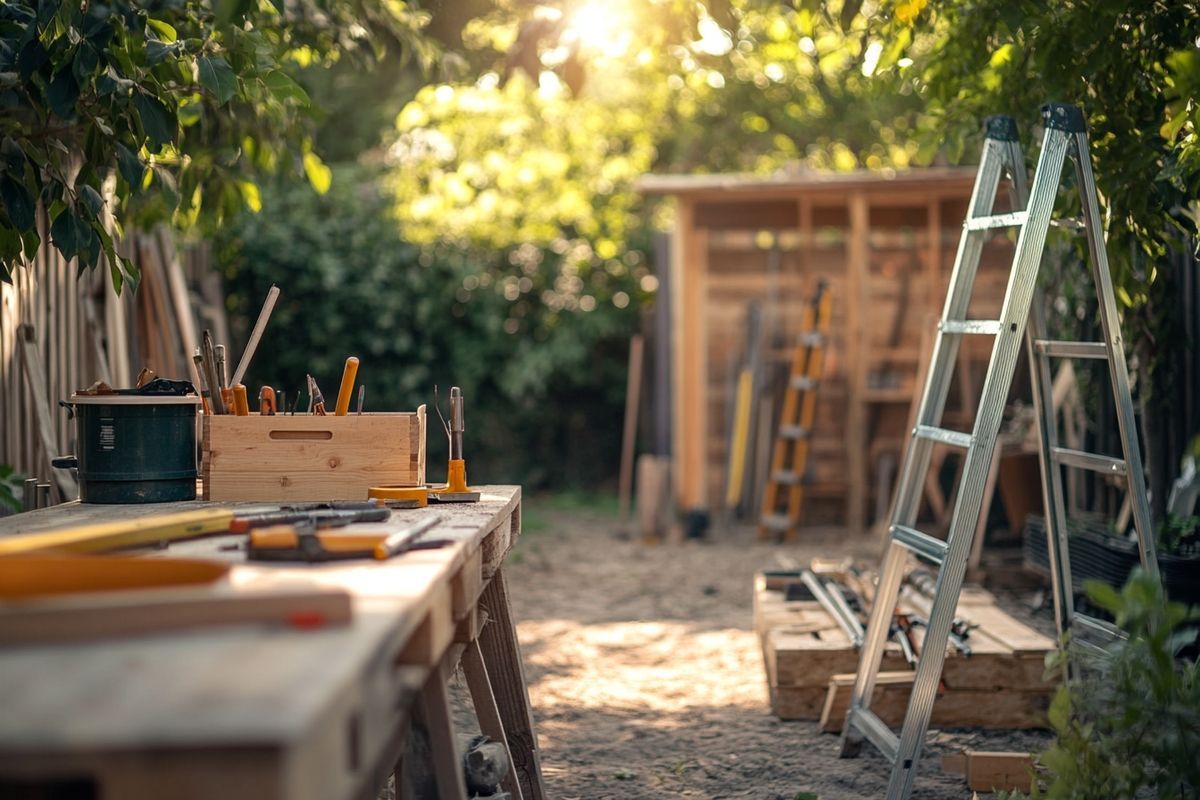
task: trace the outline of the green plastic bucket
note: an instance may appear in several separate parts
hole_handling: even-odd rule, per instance
[[[76,395],[66,404],[73,408],[78,434],[78,475],[81,501],[86,503],[129,504],[194,500],[196,496],[196,415],[200,400],[197,396]]]

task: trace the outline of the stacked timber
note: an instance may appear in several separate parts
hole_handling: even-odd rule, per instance
[[[1057,683],[1045,678],[1045,656],[1056,648],[1053,640],[1012,617],[997,606],[993,595],[981,589],[965,588],[959,601],[958,616],[976,626],[969,633],[970,656],[949,645],[942,674],[942,685],[934,704],[932,722],[933,726],[1008,729],[1047,727],[1046,712]],[[757,574],[755,581],[754,602],[755,627],[762,647],[773,713],[782,719],[819,721],[824,731],[840,732],[848,705],[860,654],[830,615],[813,599],[797,599],[798,572]],[[914,675],[895,641],[887,642],[871,708],[887,723],[898,728],[905,712]],[[901,602],[901,611],[918,613]]]

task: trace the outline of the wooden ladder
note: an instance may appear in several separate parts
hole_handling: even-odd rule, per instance
[[[801,333],[795,346],[775,443],[771,468],[766,483],[758,539],[765,540],[773,537],[794,540],[799,525],[811,431],[816,405],[816,392],[823,367],[825,342],[829,326],[831,298],[824,281],[819,281],[811,303],[804,310]]]

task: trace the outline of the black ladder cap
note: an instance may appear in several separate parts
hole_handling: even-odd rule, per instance
[[[1074,133],[1081,133],[1086,132],[1086,121],[1082,109],[1075,104],[1067,103],[1052,102],[1043,105],[1041,110],[1045,125],[1049,128]]]
[[[1018,140],[1018,133],[1015,119],[1007,115],[994,115],[986,118],[984,124],[986,138],[1001,141],[1014,142]]]

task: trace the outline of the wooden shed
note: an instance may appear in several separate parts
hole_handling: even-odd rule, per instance
[[[903,448],[922,358],[942,307],[975,174],[973,168],[932,168],[890,172],[809,173],[767,178],[726,175],[645,176],[638,187],[644,194],[673,197],[676,205],[670,257],[672,462],[676,499],[683,510],[717,510],[722,499],[728,452],[731,376],[747,346],[747,308],[756,301],[776,335],[765,340],[766,358],[783,365],[796,338],[801,313],[819,278],[827,281],[833,300],[832,323],[817,406],[807,478],[805,521],[839,524],[860,532],[887,502],[896,461]],[[996,318],[1002,301],[1013,247],[1011,234],[1000,233],[985,246],[971,312],[972,318]],[[974,409],[991,344],[990,337],[969,337],[956,391],[963,420]],[[1003,190],[997,208],[1007,208]]]

